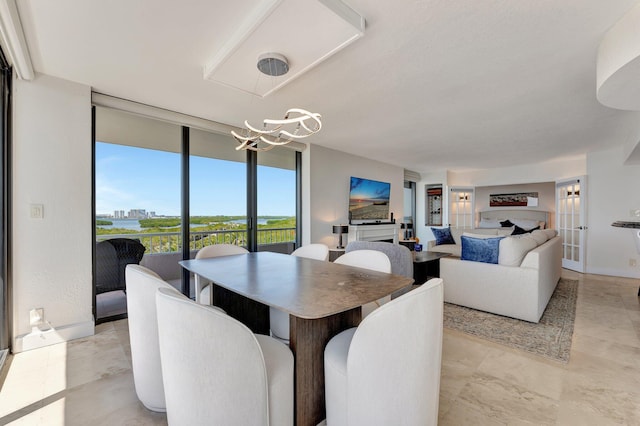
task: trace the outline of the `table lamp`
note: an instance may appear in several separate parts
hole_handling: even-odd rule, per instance
[[[333,225],[333,234],[339,234],[339,243],[337,247],[339,249],[343,249],[344,247],[342,241],[342,234],[347,233],[348,233],[348,225]]]

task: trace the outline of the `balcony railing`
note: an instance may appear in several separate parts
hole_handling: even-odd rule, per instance
[[[130,238],[139,239],[146,249],[145,254],[167,253],[178,252],[182,251],[182,241],[180,232],[166,232],[168,233],[103,234],[96,237],[97,241],[101,241],[113,238]],[[218,230],[216,231],[190,232],[189,237],[189,244],[190,250],[198,250],[205,246],[216,244],[230,244],[247,247],[247,230]],[[295,242],[296,236],[296,232],[295,228],[270,228],[268,229],[258,229],[257,233],[258,245],[259,246],[283,243],[291,243]]]

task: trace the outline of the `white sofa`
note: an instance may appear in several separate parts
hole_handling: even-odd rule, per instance
[[[501,315],[538,323],[559,280],[561,271],[561,255],[562,245],[560,237],[555,236],[527,252],[519,266],[511,266],[463,260],[453,256],[440,259],[440,276],[444,282],[444,301],[451,303]],[[452,231],[457,248],[453,245],[429,246],[430,251],[458,250],[459,257],[460,236]],[[497,230],[475,229],[466,232],[486,234],[495,231],[497,236]]]

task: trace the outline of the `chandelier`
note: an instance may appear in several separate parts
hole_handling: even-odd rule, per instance
[[[285,145],[295,140],[303,139],[316,133],[322,128],[321,115],[317,113],[312,113],[303,109],[297,108],[292,108],[287,111],[283,119],[264,119],[262,129],[251,126],[246,120],[244,123],[245,127],[243,136],[231,130],[232,135],[240,144],[235,150],[269,151],[276,146]]]

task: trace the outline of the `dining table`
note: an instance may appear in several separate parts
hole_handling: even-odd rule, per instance
[[[265,251],[203,259],[179,261],[182,267],[212,282],[213,304],[220,307],[233,317],[244,323],[255,333],[269,334],[269,308],[273,307],[289,313],[290,323],[289,345],[293,353],[295,362],[294,372],[295,424],[299,426],[315,426],[325,418],[324,371],[324,350],[327,343],[332,337],[344,330],[358,325],[361,320],[361,306],[411,286],[412,278],[329,262],[310,259],[278,253]]]

